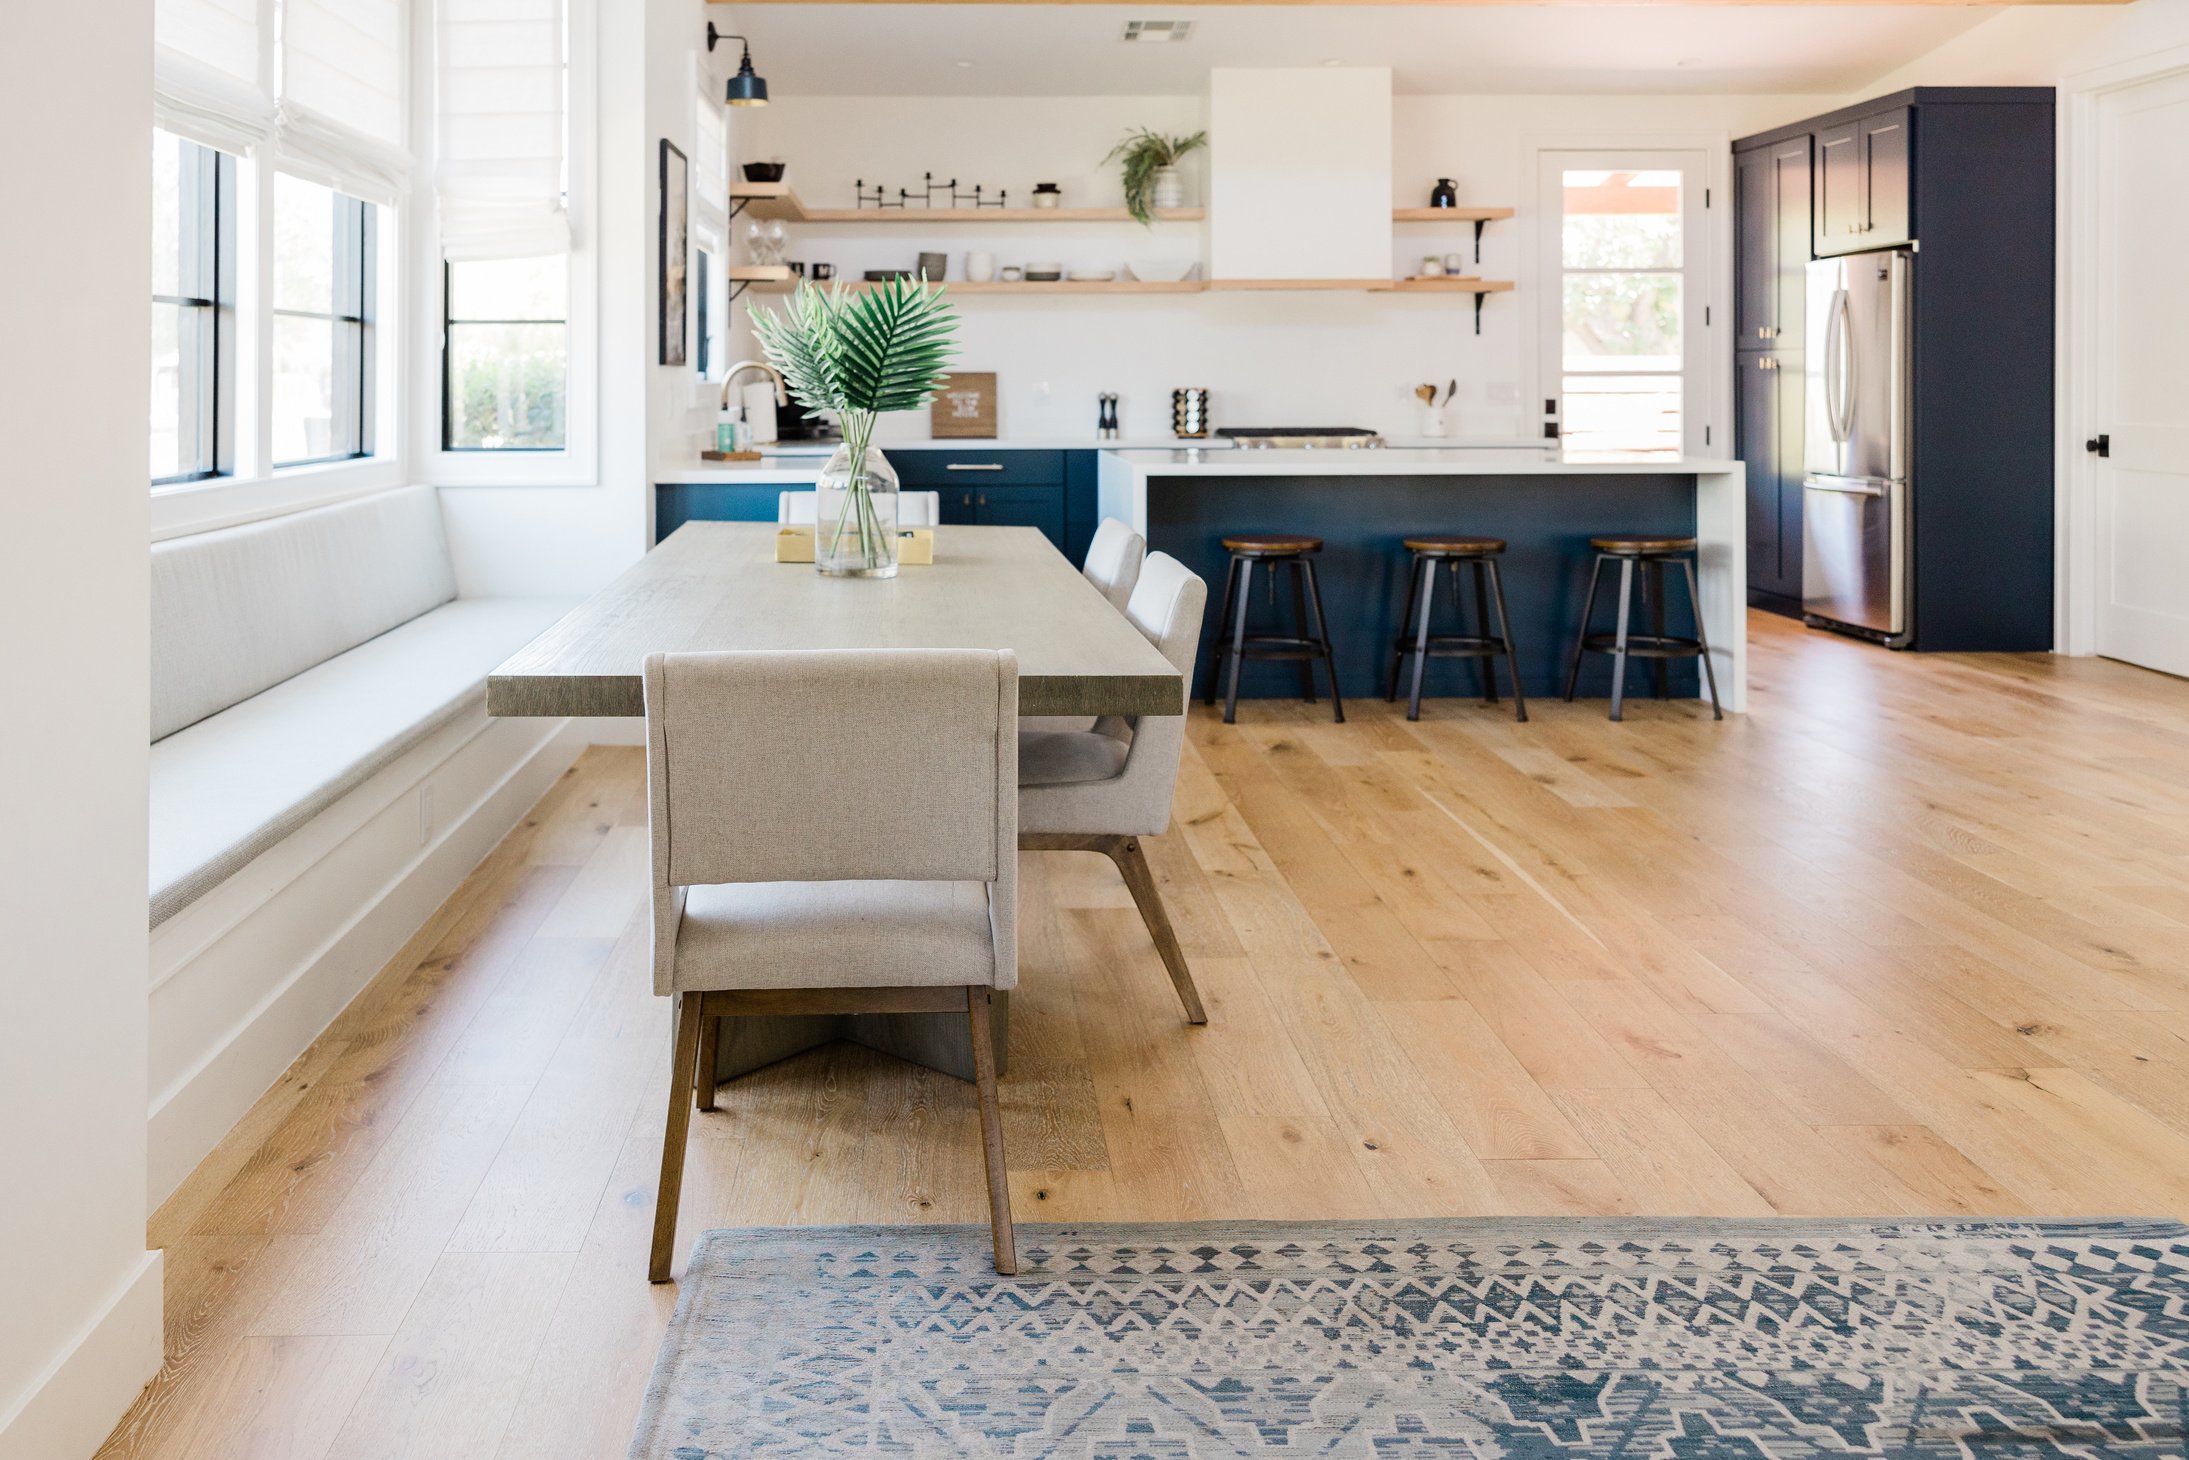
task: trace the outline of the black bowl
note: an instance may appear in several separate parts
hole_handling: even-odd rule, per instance
[[[787,164],[780,162],[750,162],[741,165],[745,181],[757,183],[772,183],[781,181],[787,168]]]

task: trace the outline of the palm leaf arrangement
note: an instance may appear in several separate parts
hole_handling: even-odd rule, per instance
[[[945,302],[943,288],[900,276],[859,293],[847,293],[840,282],[825,290],[802,281],[783,312],[754,310],[751,322],[764,351],[800,399],[836,413],[848,455],[852,484],[834,533],[855,532],[865,552],[882,531],[866,486],[865,468],[878,415],[925,406],[939,387],[956,352],[957,316]]]
[[[1174,167],[1186,155],[1206,145],[1206,131],[1174,137],[1145,128],[1131,130],[1104,158],[1105,164],[1122,159],[1124,192],[1127,209],[1135,220],[1145,225],[1152,223],[1155,176],[1160,169]]]

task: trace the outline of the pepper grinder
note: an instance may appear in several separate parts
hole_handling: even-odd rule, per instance
[[[1119,438],[1119,422],[1117,410],[1120,398],[1115,392],[1103,392],[1098,395],[1098,438],[1102,440],[1114,440]]]

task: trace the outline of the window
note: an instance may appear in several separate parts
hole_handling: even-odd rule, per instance
[[[695,251],[694,298],[697,313],[695,363],[696,373],[704,380],[728,363],[724,351],[724,335],[729,315],[727,275],[715,252],[703,248]]]
[[[1701,444],[1699,400],[1690,388],[1691,366],[1699,355],[1701,270],[1693,265],[1691,239],[1699,239],[1699,179],[1679,155],[1552,155],[1546,180],[1556,211],[1556,326],[1544,393],[1557,399],[1561,438],[1568,456],[1682,456]]]
[[[279,172],[274,174],[274,244],[272,264],[272,463],[278,467],[352,458],[372,454],[376,208],[317,183]]]
[[[155,485],[197,480],[232,470],[232,408],[230,390],[235,355],[233,310],[234,158],[163,131],[153,131],[153,242],[150,478]]]
[[[568,329],[569,259],[561,255],[530,259],[455,262],[445,265],[444,370],[444,450],[561,450],[567,443]]]

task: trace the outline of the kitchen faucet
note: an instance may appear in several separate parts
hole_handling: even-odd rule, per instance
[[[745,360],[732,365],[724,376],[721,393],[721,406],[725,411],[730,408],[732,385],[741,374],[749,370],[756,370],[764,373],[773,379],[775,386],[776,404],[781,407],[789,406],[789,398],[784,378],[779,370],[766,362],[755,360]]]

